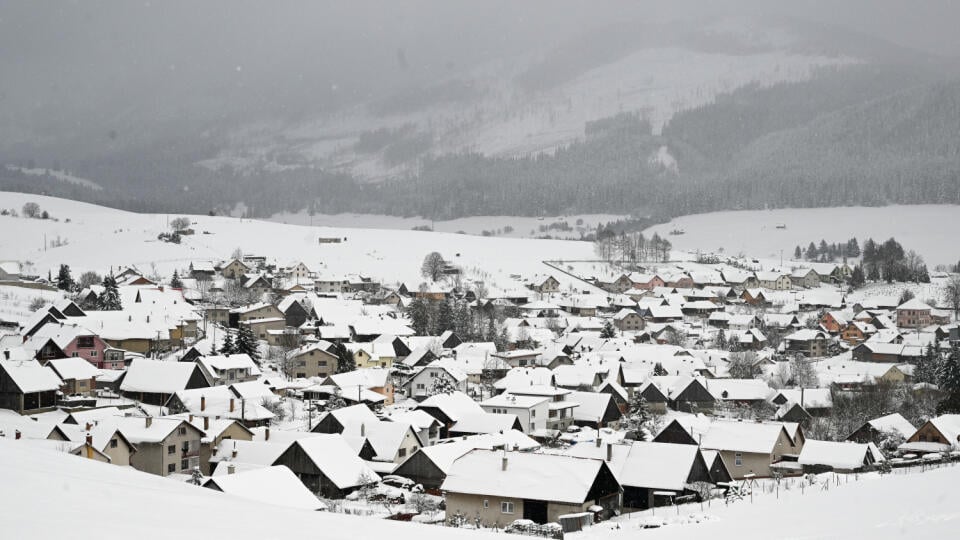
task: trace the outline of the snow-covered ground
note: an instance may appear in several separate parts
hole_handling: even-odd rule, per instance
[[[404,217],[373,214],[362,214],[346,213],[333,215],[325,214],[317,214],[311,217],[306,210],[296,213],[280,213],[268,219],[270,221],[302,225],[410,230],[416,227],[431,227],[434,231],[454,233],[461,232],[474,235],[482,235],[485,231],[494,236],[514,238],[533,238],[548,235],[553,238],[576,239],[596,231],[597,224],[604,224],[626,218],[627,216],[611,214],[593,214],[547,217],[489,216],[476,216],[444,221],[438,221],[417,217]],[[573,229],[568,231],[555,228],[549,229],[550,224],[565,223]]]
[[[914,537],[931,538],[943,535],[951,538],[960,524],[960,514],[957,510],[960,496],[954,485],[960,480],[960,468],[955,464],[921,472],[914,469],[881,476],[875,473],[863,475],[819,475],[816,486],[799,489],[800,479],[792,479],[792,489],[783,488],[790,479],[784,481],[779,490],[771,492],[769,481],[765,491],[755,488],[752,503],[749,497],[727,505],[722,500],[713,500],[707,509],[696,503],[672,507],[662,507],[621,517],[616,521],[599,524],[583,532],[572,534],[566,538],[579,540],[632,538],[695,539],[711,538],[741,540],[766,538],[860,538],[883,539]],[[660,528],[639,530],[649,523],[667,523]]]
[[[36,202],[56,220],[45,220],[0,216],[0,260],[30,261],[36,274],[45,276],[50,269],[55,275],[60,263],[69,264],[75,276],[86,270],[103,272],[134,264],[143,272],[168,277],[177,269],[182,270],[192,261],[227,259],[237,247],[249,254],[263,255],[286,265],[300,260],[322,275],[362,274],[394,283],[402,281],[415,287],[423,281],[420,270],[423,259],[429,252],[438,251],[450,262],[461,267],[468,277],[484,280],[488,287],[512,288],[520,285],[515,276],[554,273],[565,289],[571,286],[593,292],[598,290],[576,279],[552,271],[541,261],[593,258],[593,246],[590,242],[487,237],[449,233],[333,227],[314,227],[223,217],[193,216],[195,235],[184,237],[180,245],[157,241],[157,235],[169,230],[168,221],[177,215],[137,214],[61,199],[20,193],[0,192],[0,208],[20,208],[28,201]],[[45,237],[48,242],[59,237],[66,245],[43,249]],[[344,239],[341,243],[319,244],[320,237]]]
[[[670,240],[675,248],[692,251],[716,252],[720,247],[731,256],[743,252],[747,256],[778,258],[782,249],[785,260],[791,257],[796,246],[806,247],[811,241],[817,243],[824,238],[828,243],[843,242],[852,237],[858,238],[862,247],[864,239],[870,237],[879,242],[894,236],[906,250],[913,250],[922,256],[931,268],[937,264],[955,264],[960,257],[960,245],[956,240],[956,231],[960,225],[960,205],[923,205],[907,206],[897,205],[882,207],[848,207],[717,212],[679,217],[665,224],[653,226],[645,232],[649,235],[656,232]],[[667,235],[675,229],[684,230],[683,235]]]

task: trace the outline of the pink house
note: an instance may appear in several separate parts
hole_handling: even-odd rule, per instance
[[[97,335],[89,334],[76,335],[63,349],[64,355],[68,357],[81,357],[100,369],[122,369],[124,365],[124,358],[123,351],[111,347]]]
[[[658,287],[662,287],[666,285],[663,279],[655,274],[651,274],[631,273],[629,278],[633,284],[633,288],[647,290],[652,290]]]

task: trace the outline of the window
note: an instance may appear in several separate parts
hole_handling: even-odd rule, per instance
[[[110,448],[117,448],[118,446],[118,440],[116,439],[111,439],[110,444]]]
[[[185,459],[184,459],[182,460],[181,461],[181,470],[188,470],[189,468],[189,460]]]
[[[404,448],[400,448],[398,452],[398,456],[401,457],[401,458],[406,456],[406,449]]]
[[[502,501],[501,504],[501,513],[506,514],[514,514],[514,503],[509,501]]]
[[[90,356],[95,358],[96,357],[98,356],[98,351],[94,350],[90,352]]]
[[[536,416],[536,410],[531,410],[530,413],[531,418],[535,418]]]
[[[80,348],[94,348],[94,340],[93,336],[81,336],[77,338],[77,346]]]
[[[186,435],[187,430],[186,427],[182,427],[178,428],[178,434],[182,436],[185,435]]]
[[[174,445],[169,445],[167,448],[167,454],[170,455],[175,454],[176,452],[176,446]]]
[[[742,453],[737,452],[736,454],[735,452],[735,466],[742,466]]]
[[[167,473],[170,474],[175,473],[176,471],[176,465],[174,464],[169,464],[167,467]]]
[[[489,508],[489,501],[488,499],[484,499],[483,502],[483,508]]]
[[[425,389],[425,384],[423,383],[418,383],[416,386],[417,389]]]
[[[297,364],[298,367],[305,367],[306,365],[306,361],[304,360],[299,360]]]
[[[327,367],[327,361],[323,360],[321,360],[317,362],[318,367]]]
[[[72,358],[73,357],[77,357],[79,356],[78,352],[75,351],[71,353]]]

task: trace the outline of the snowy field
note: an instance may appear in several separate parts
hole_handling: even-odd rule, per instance
[[[956,239],[956,232],[960,226],[960,206],[948,205],[927,205],[899,206],[881,207],[850,207],[719,212],[686,216],[647,229],[648,236],[655,232],[668,238],[676,249],[695,251],[715,252],[720,248],[732,255],[743,253],[748,256],[778,258],[782,249],[784,259],[790,258],[796,246],[806,247],[811,241],[818,243],[822,238],[829,243],[844,242],[853,236],[859,239],[861,247],[868,236],[879,242],[894,236],[907,250],[912,249],[921,255],[932,269],[936,264],[955,264],[960,257],[960,244]],[[673,236],[667,234],[674,229],[684,230],[685,234]],[[786,229],[777,229],[778,224],[786,225]]]
[[[332,539],[363,538],[472,539],[505,538],[500,534],[291,509],[247,500],[140,472],[65,455],[52,444],[46,450],[37,447],[47,441],[16,441],[0,438],[0,474],[7,488],[0,492],[4,538],[62,538],[76,536],[77,523],[85,523],[92,536],[103,538],[135,537],[142,540],[197,537],[197,533],[210,525],[211,516],[242,516],[235,519],[217,519],[217,535],[234,540],[301,537],[305,531],[322,531],[322,537]],[[571,540],[646,538],[682,539],[855,538],[952,538],[960,523],[960,492],[955,488],[960,480],[960,466],[947,466],[924,472],[897,473],[880,477],[874,474],[845,478],[828,488],[780,489],[779,498],[772,493],[756,494],[752,503],[748,498],[726,506],[720,499],[706,508],[694,503],[676,508],[665,507],[626,516],[567,536]],[[89,522],[88,515],[101,509],[106,499],[110,500],[111,518]],[[43,508],[57,508],[57,519],[41,519]],[[649,523],[666,523],[661,528],[639,530]]]
[[[486,237],[405,230],[357,229],[338,227],[314,227],[223,217],[193,216],[195,235],[185,236],[179,245],[157,241],[157,235],[170,229],[166,223],[178,215],[137,214],[61,199],[27,194],[0,192],[0,208],[20,208],[28,201],[36,202],[57,221],[0,216],[0,260],[30,261],[36,274],[45,276],[50,269],[55,274],[60,263],[69,264],[75,276],[87,270],[102,272],[128,265],[136,265],[142,272],[169,277],[174,270],[187,268],[191,261],[227,259],[237,247],[249,254],[263,255],[286,265],[300,260],[322,275],[364,274],[391,283],[402,281],[416,287],[422,280],[420,269],[424,255],[437,250],[448,260],[464,269],[467,276],[484,280],[488,286],[507,288],[519,286],[515,276],[530,276],[551,271],[542,261],[592,258],[593,246],[589,242]],[[570,286],[593,292],[598,290],[573,278],[557,275],[564,289]],[[320,237],[346,239],[341,243],[319,245]],[[58,238],[66,245],[43,249],[45,237],[48,244]]]
[[[553,238],[578,239],[583,235],[595,232],[597,225],[627,218],[629,216],[610,214],[589,214],[552,217],[476,216],[444,221],[435,221],[418,217],[405,217],[370,214],[343,213],[334,215],[318,214],[311,216],[305,211],[295,213],[281,213],[267,219],[270,221],[302,225],[361,228],[368,228],[410,230],[416,227],[428,226],[437,232],[447,232],[452,233],[463,232],[467,234],[481,235],[487,230],[495,236],[513,238],[531,238],[548,235]],[[556,223],[567,223],[573,230],[566,231],[555,228],[541,231],[540,227],[547,227]],[[508,227],[513,230],[504,230]]]

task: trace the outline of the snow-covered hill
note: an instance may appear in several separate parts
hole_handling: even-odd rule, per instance
[[[796,246],[806,247],[811,241],[817,243],[822,239],[829,243],[844,242],[854,236],[862,243],[868,236],[880,242],[894,236],[907,250],[912,249],[922,256],[930,267],[939,264],[955,264],[960,257],[960,248],[954,234],[960,225],[960,205],[917,205],[912,206],[860,207],[847,207],[720,212],[685,216],[647,229],[647,234],[657,233],[670,239],[675,248],[693,251],[715,252],[721,248],[728,254],[743,254],[755,257],[779,258],[781,249],[785,259],[790,258]],[[669,235],[670,231],[683,230],[683,235]]]
[[[158,241],[156,236],[169,230],[168,221],[177,215],[136,214],[63,199],[0,191],[0,208],[20,208],[27,202],[35,202],[54,219],[44,220],[0,215],[0,260],[30,261],[35,274],[55,273],[60,263],[69,264],[75,273],[87,270],[102,272],[128,265],[135,265],[143,272],[169,277],[175,269],[185,269],[191,261],[226,259],[235,249],[272,258],[283,264],[302,261],[318,273],[340,275],[350,273],[368,275],[391,283],[401,281],[415,287],[421,282],[420,267],[425,255],[436,250],[448,260],[464,269],[468,276],[485,280],[487,284],[506,288],[519,285],[514,276],[549,272],[544,260],[585,259],[593,257],[593,246],[589,242],[487,237],[448,233],[377,229],[355,229],[339,227],[313,227],[225,217],[191,216],[197,234],[184,237],[180,245]],[[565,286],[575,285],[578,290],[593,290],[588,285],[568,277],[558,276]],[[343,239],[341,243],[319,244],[320,237]],[[50,243],[58,240],[63,245],[51,248]]]

